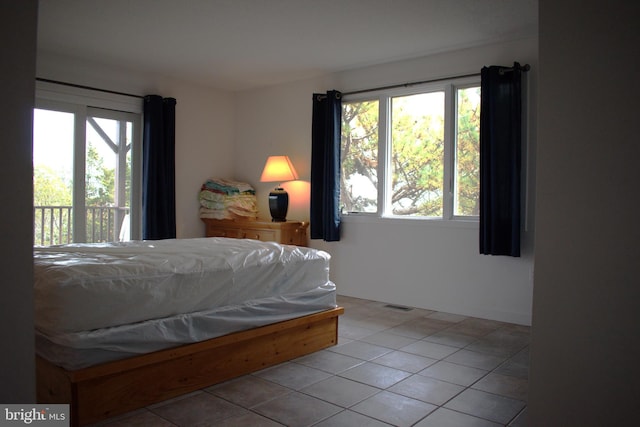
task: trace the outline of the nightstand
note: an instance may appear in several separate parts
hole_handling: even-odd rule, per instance
[[[301,246],[307,246],[307,230],[309,223],[300,221],[273,222],[269,220],[243,221],[239,220],[220,220],[203,218],[202,220],[206,225],[206,237],[215,237],[242,238],[259,240],[264,241],[274,241],[280,243]]]

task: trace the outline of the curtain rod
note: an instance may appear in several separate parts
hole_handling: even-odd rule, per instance
[[[522,66],[512,67],[503,67],[499,69],[499,74],[503,75],[506,72],[514,71],[517,67],[520,71],[528,72],[530,69],[531,68],[529,64],[526,64]]]
[[[76,88],[85,89],[106,93],[137,98],[144,99],[144,96],[122,92],[88,86],[71,83],[36,77],[36,81],[38,81],[68,86]]]
[[[434,79],[391,85],[378,87],[347,92],[343,92],[341,96],[358,94],[372,92],[391,89],[411,87],[412,86],[418,85],[464,78],[480,76],[480,73],[473,73],[469,74],[459,75]],[[513,71],[515,67],[503,67],[499,70],[501,74],[505,72]],[[530,71],[530,66],[528,63],[523,66],[519,67],[521,71]]]
[[[438,82],[448,80],[464,78],[469,77],[476,77],[480,75],[479,73],[473,73],[471,74],[461,75],[450,77],[446,77],[428,80],[412,82],[391,85],[372,88],[353,91],[347,92],[342,93],[343,96],[348,95],[352,95],[364,93],[391,89],[411,87],[411,86],[424,84]]]

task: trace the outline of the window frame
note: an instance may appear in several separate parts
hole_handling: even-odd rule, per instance
[[[85,203],[86,155],[86,129],[88,117],[97,117],[115,120],[124,120],[133,122],[133,137],[131,151],[131,164],[130,237],[133,241],[142,237],[142,119],[143,109],[142,100],[137,98],[62,85],[48,82],[36,81],[35,103],[34,108],[70,113],[74,115],[73,168],[73,186],[72,205],[82,210],[86,209]],[[86,215],[73,215],[73,232],[72,241],[77,242],[86,241]]]
[[[427,221],[447,221],[461,223],[468,222],[475,223],[479,222],[479,216],[465,215],[454,215],[454,203],[455,175],[457,144],[457,90],[473,87],[480,87],[480,76],[456,78],[406,87],[391,88],[351,95],[347,94],[343,95],[343,103],[378,101],[378,165],[376,169],[378,178],[377,199],[377,212],[343,212],[341,217],[346,218],[352,217],[377,218],[392,220]],[[436,217],[393,215],[391,211],[391,202],[390,198],[391,188],[391,166],[390,162],[392,145],[391,136],[391,101],[393,97],[407,96],[438,91],[444,92],[444,150],[443,161],[444,165],[443,180],[443,215]]]

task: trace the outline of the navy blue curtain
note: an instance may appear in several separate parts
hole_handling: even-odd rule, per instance
[[[517,63],[512,67],[489,66],[483,68],[481,72],[480,160],[480,253],[490,255],[503,255],[520,257],[521,187],[521,86],[522,67]]]
[[[151,240],[167,239],[176,237],[175,189],[175,112],[176,100],[172,98],[163,98],[157,95],[149,95],[144,98],[143,152],[142,227],[142,239]]]
[[[340,185],[340,149],[341,127],[341,93],[337,91],[330,91],[325,94],[313,94],[312,131],[311,191],[310,204],[310,238],[328,241],[340,241],[340,225],[341,221],[339,205]]]

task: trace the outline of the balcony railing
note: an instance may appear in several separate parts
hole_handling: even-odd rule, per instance
[[[71,243],[73,239],[73,210],[71,206],[34,206],[34,245],[42,246]],[[129,212],[129,208],[103,206],[99,207],[86,207],[86,242],[92,243],[97,242],[117,241],[121,240],[120,235],[124,220]]]

